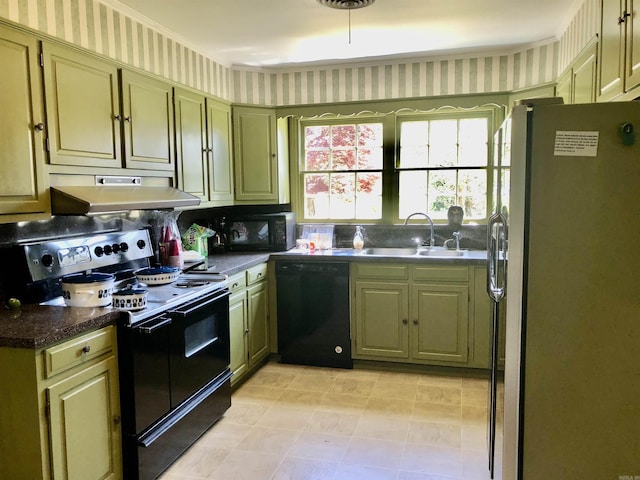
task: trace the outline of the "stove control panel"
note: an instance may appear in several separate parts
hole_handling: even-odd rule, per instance
[[[147,229],[131,231],[107,233],[88,237],[79,237],[60,240],[53,240],[36,244],[25,245],[24,249],[33,282],[65,275],[150,257],[154,255]]]

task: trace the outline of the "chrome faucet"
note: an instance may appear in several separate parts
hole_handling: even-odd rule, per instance
[[[421,212],[414,212],[406,217],[405,222],[404,220],[404,225],[407,225],[410,218],[417,215],[421,215],[425,217],[428,221],[430,226],[429,246],[432,247],[436,246],[435,245],[434,240],[434,226],[433,221],[429,215],[425,213]]]
[[[455,237],[456,246],[456,250],[459,251],[460,249],[460,239],[461,235],[459,231],[457,231],[452,233],[452,234],[454,238],[450,238],[444,241],[443,246],[449,249],[448,244],[448,243],[454,240]]]

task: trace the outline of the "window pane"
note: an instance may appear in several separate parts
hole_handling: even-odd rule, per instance
[[[417,211],[422,211],[426,210],[427,198],[427,183],[428,173],[425,171],[412,171],[410,172],[400,172],[399,177],[399,218],[405,218],[410,214]]]
[[[464,208],[464,214],[465,218],[477,219],[486,217],[487,192],[486,175],[485,170],[464,170],[459,173],[458,187],[459,199],[459,204]]]
[[[304,198],[305,218],[328,218],[329,208],[329,174],[304,174],[305,190]]]
[[[357,169],[371,169],[382,170],[383,166],[383,155],[382,148],[376,148],[370,149],[366,148],[362,148],[358,150],[358,158]]]
[[[337,149],[332,151],[332,170],[351,170],[355,169],[355,149]]]
[[[426,146],[405,146],[401,147],[400,156],[400,168],[423,168],[427,166],[428,162],[428,147]]]
[[[447,211],[450,205],[456,205],[456,170],[450,171],[433,171],[429,172],[428,190],[428,209],[427,213],[434,219],[442,219],[447,218]]]
[[[463,166],[481,166],[486,165],[488,152],[487,143],[487,120],[483,118],[478,119],[462,119],[459,123],[459,152],[458,165]]]
[[[332,174],[330,188],[330,218],[341,219],[346,219],[355,218],[355,174],[351,173],[345,173],[343,174]]]
[[[329,138],[330,126],[309,126],[305,128],[305,145],[307,148],[312,147],[323,147],[328,148],[330,145]]]
[[[383,132],[382,125],[380,122],[375,124],[366,124],[358,125],[358,147],[371,147],[382,146]]]
[[[428,133],[429,121],[408,121],[401,123],[400,145],[403,146],[426,146],[428,141]]]
[[[355,125],[337,125],[331,127],[331,138],[333,147],[344,147],[346,146],[355,147],[356,131]]]
[[[312,170],[310,171],[327,170],[329,167],[329,150],[327,149],[325,150],[307,150],[305,157],[305,170]]]
[[[356,218],[369,219],[379,219],[382,215],[382,173],[364,173],[357,175],[356,208]]]

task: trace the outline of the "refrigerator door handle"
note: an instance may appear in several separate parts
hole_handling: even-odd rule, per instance
[[[487,292],[490,298],[497,302],[501,301],[504,295],[505,289],[506,263],[506,251],[505,228],[506,221],[504,217],[501,213],[495,213],[489,219],[487,233],[488,240],[487,259]]]

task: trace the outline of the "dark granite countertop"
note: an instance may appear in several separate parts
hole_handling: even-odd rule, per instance
[[[24,305],[19,309],[14,310],[0,307],[0,347],[7,347],[37,349],[44,348],[85,332],[100,328],[106,325],[115,323],[122,313],[107,307],[90,308],[86,307],[76,307],[70,308],[58,306]]]
[[[109,307],[92,308],[55,306],[23,305],[21,309],[13,310],[0,306],[0,347],[39,349],[47,347],[88,331],[116,322],[122,313]],[[221,255],[213,255],[208,259],[209,271],[223,274],[231,275],[269,260],[269,253],[230,253]]]

